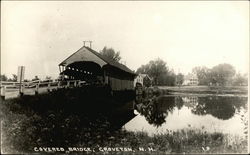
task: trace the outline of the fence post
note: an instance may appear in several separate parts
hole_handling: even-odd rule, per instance
[[[78,86],[77,85],[77,81],[74,81],[74,87]]]
[[[20,93],[19,91],[20,94],[18,95],[23,96],[24,94],[24,90],[22,85],[21,84],[20,82]]]
[[[1,93],[0,91],[1,100],[5,100],[5,96],[6,86],[1,86]]]
[[[67,81],[67,86],[69,89],[70,85],[70,81]]]
[[[36,84],[35,91],[35,95],[38,95],[39,84]]]

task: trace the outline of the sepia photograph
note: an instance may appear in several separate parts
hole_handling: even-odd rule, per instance
[[[143,155],[174,154],[249,154],[249,94],[248,90],[249,68],[249,1],[1,1],[0,102],[0,154],[92,154],[101,155],[117,154],[121,155],[139,154]]]

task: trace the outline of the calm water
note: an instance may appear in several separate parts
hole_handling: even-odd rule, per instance
[[[208,96],[204,97],[192,96],[160,96],[162,97],[153,98],[136,103],[136,109],[138,109],[133,112],[138,115],[136,116],[123,126],[127,131],[145,131],[150,135],[163,133],[169,130],[176,131],[182,129],[198,129],[212,133],[213,132],[219,132],[232,134],[242,136],[246,135],[247,127],[248,116],[247,109],[247,97],[238,97]]]

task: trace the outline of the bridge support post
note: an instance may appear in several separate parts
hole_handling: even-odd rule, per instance
[[[57,85],[57,89],[61,88],[60,87],[60,81],[58,81]]]
[[[35,91],[35,95],[38,95],[38,92],[39,84],[36,84]]]
[[[5,100],[5,96],[6,86],[2,86],[0,92],[0,98],[1,100]]]
[[[70,86],[70,81],[67,81],[67,88],[71,87]]]
[[[50,87],[50,83],[48,83],[48,86],[47,91],[50,92],[51,92]]]

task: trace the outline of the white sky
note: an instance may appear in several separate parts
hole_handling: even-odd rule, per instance
[[[220,63],[230,63],[239,71],[244,73],[248,72],[249,40],[249,2],[223,1],[218,2],[212,1],[200,1],[162,2],[164,1],[152,2],[147,1],[141,2],[124,1],[116,2],[92,2],[76,1],[72,2],[60,1],[51,2],[47,1],[31,1],[21,2],[1,1],[1,70],[2,74],[7,74],[10,78],[12,73],[17,74],[17,69],[19,65],[25,65],[25,78],[30,79],[37,75],[43,78],[47,75],[56,78],[59,73],[58,64],[78,49],[83,45],[82,40],[93,40],[93,50],[99,51],[105,46],[111,47],[121,52],[122,59],[128,67],[134,70],[153,59],[160,58],[167,62],[168,66],[178,72],[189,73],[193,67],[203,65],[208,67],[212,67]]]

